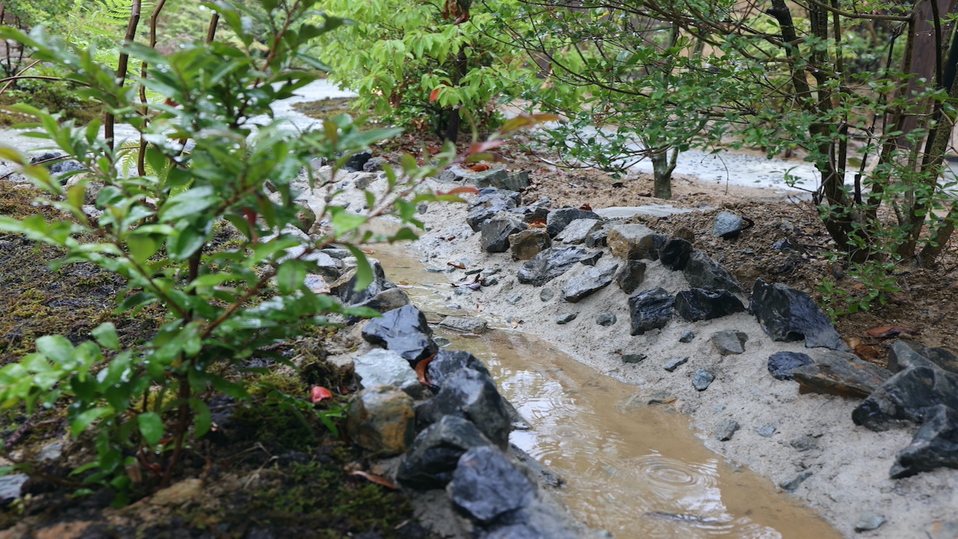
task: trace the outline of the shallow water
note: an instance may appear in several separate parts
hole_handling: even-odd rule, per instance
[[[512,432],[511,441],[568,481],[559,493],[576,518],[593,528],[607,530],[618,538],[701,538],[719,536],[749,538],[829,538],[841,536],[814,513],[792,497],[778,491],[772,483],[743,468],[733,467],[705,448],[690,428],[688,417],[630,401],[639,388],[619,382],[575,361],[547,343],[517,332],[497,329],[477,338],[439,329],[435,333],[450,340],[450,349],[469,350],[486,364],[504,395],[532,428]],[[433,323],[453,311],[448,307],[451,290],[445,276],[429,273],[401,247],[383,245],[372,248],[392,281],[399,283]]]

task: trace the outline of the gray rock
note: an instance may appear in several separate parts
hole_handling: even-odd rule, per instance
[[[586,250],[576,246],[568,246],[566,247],[552,247],[541,252],[521,266],[517,276],[519,283],[540,286],[564,273],[589,254]]]
[[[742,354],[745,350],[745,344],[748,339],[748,335],[743,332],[734,330],[726,330],[712,334],[711,341],[720,355],[724,356],[729,355]]]
[[[540,292],[539,296],[541,301],[547,302],[554,298],[555,292],[550,288],[543,288]]]
[[[926,347],[917,343],[905,340],[897,340],[891,344],[888,360],[888,369],[892,372],[898,372],[910,367],[937,367],[958,375],[958,357],[949,351],[941,348]]]
[[[677,238],[671,238],[662,248],[659,252],[659,258],[663,266],[673,271],[680,271],[684,270],[690,259],[692,252],[692,247],[691,243],[683,239]]]
[[[362,305],[372,309],[380,313],[384,313],[410,304],[410,300],[408,296],[402,289],[396,288],[390,288],[381,292],[370,298]]]
[[[639,260],[626,260],[614,277],[618,287],[627,294],[631,294],[641,285],[644,280],[646,269],[646,263]]]
[[[789,445],[798,451],[803,452],[811,450],[818,449],[818,445],[816,439],[811,436],[803,436],[790,441]]]
[[[727,441],[731,439],[736,431],[740,429],[740,425],[738,422],[731,420],[727,420],[720,424],[715,431],[715,438],[720,441]]]
[[[693,250],[683,271],[684,276],[691,287],[709,290],[725,290],[735,293],[741,292],[741,288],[737,281],[728,270],[708,257],[703,251]]]
[[[871,531],[877,529],[883,525],[886,521],[885,516],[874,513],[866,513],[860,517],[853,529],[857,532]]]
[[[924,421],[907,448],[900,450],[891,469],[891,478],[897,479],[940,468],[958,468],[958,412],[942,403],[925,410]]]
[[[475,447],[488,446],[492,444],[471,421],[455,416],[444,416],[436,423],[423,430],[415,439],[410,449],[402,459],[397,475],[398,481],[405,486],[422,490],[444,487],[452,478],[460,457],[469,449]]]
[[[924,529],[929,539],[958,539],[958,520],[950,521],[939,520],[931,523]]]
[[[678,340],[681,343],[690,343],[695,337],[695,333],[690,330],[685,330]]]
[[[347,159],[345,165],[342,167],[348,172],[355,172],[362,171],[365,164],[372,158],[372,154],[367,149],[352,155]]]
[[[596,319],[596,323],[601,326],[606,327],[616,324],[617,319],[615,315],[611,313],[607,312],[602,312],[597,315]]]
[[[760,436],[767,438],[771,438],[777,430],[775,426],[769,425],[762,425],[756,429],[756,433]]]
[[[585,245],[590,248],[601,248],[607,246],[607,240],[609,229],[608,222],[598,229],[587,235],[584,241]]]
[[[890,377],[890,373],[873,364],[864,361],[850,353],[830,351],[814,358],[811,364],[791,369],[792,376],[800,384],[800,393],[813,393],[830,394],[844,397],[863,398],[869,395]]]
[[[433,355],[438,351],[438,346],[431,340],[432,332],[424,314],[413,306],[408,305],[387,312],[380,318],[370,320],[362,330],[362,336],[366,341],[376,345],[385,345],[388,349],[398,353],[409,362],[414,363]]]
[[[36,459],[41,462],[47,462],[54,461],[60,458],[63,452],[64,443],[59,441],[50,443],[42,447]]]
[[[388,386],[402,390],[413,398],[418,399],[422,392],[422,386],[414,370],[410,367],[409,362],[397,353],[391,350],[375,349],[364,355],[354,358],[353,362],[355,373],[360,379],[360,383],[363,388],[371,388],[377,386]]]
[[[630,334],[634,336],[643,334],[650,330],[663,328],[671,319],[675,299],[664,289],[660,287],[653,289],[647,290],[629,298],[631,330]]]
[[[578,312],[568,313],[559,315],[556,319],[556,324],[561,325],[567,324],[572,321],[576,319]]]
[[[529,187],[530,183],[529,179],[530,175],[528,171],[521,171],[516,173],[508,173],[503,176],[502,174],[494,174],[482,177],[477,177],[475,181],[478,188],[492,187],[507,190],[518,191]]]
[[[593,267],[588,269],[579,275],[569,279],[563,287],[561,293],[562,300],[572,303],[576,303],[610,284],[619,264],[608,264],[601,267]]]
[[[512,305],[516,305],[523,300],[523,296],[521,293],[517,293],[507,299],[507,302]]]
[[[745,307],[739,299],[727,290],[713,291],[697,288],[679,292],[675,299],[675,310],[682,318],[688,321],[697,321],[714,319],[745,311]]]
[[[779,484],[779,487],[786,492],[795,492],[800,485],[806,480],[814,474],[810,471],[804,471],[799,473],[790,479]]]
[[[331,293],[337,296],[346,306],[364,306],[373,298],[384,291],[397,287],[386,278],[381,264],[375,260],[369,260],[373,274],[373,282],[365,288],[356,291],[356,269],[352,268],[346,272],[330,286]]]
[[[486,524],[503,514],[517,510],[529,505],[534,494],[534,488],[531,482],[496,448],[489,446],[481,446],[469,449],[461,456],[448,488],[448,492],[454,504],[476,521]]]
[[[444,328],[466,333],[482,334],[488,330],[488,325],[487,321],[476,317],[470,317],[448,316],[441,321],[439,325]]]
[[[0,507],[5,507],[21,497],[21,487],[30,477],[26,474],[12,474],[4,476],[0,476]]]
[[[511,219],[501,219],[496,218],[487,220],[480,225],[480,247],[484,252],[495,253],[506,252],[510,247],[510,236],[519,232],[525,228],[524,224],[517,220]]]
[[[386,456],[397,455],[404,452],[413,442],[415,435],[415,415],[412,398],[406,393],[395,388],[384,386],[376,386],[361,390],[350,403],[347,412],[347,430],[352,440],[365,449]]]
[[[459,370],[465,368],[471,369],[477,371],[491,377],[489,372],[482,362],[471,353],[464,351],[458,351],[440,350],[429,364],[426,370],[429,379],[432,384],[436,386],[441,387],[447,378]]]
[[[793,380],[793,376],[792,371],[796,368],[814,363],[812,358],[805,354],[785,351],[776,353],[770,356],[768,360],[767,367],[770,374],[777,380]]]
[[[656,260],[658,256],[657,248],[653,239],[654,233],[646,226],[638,224],[622,224],[609,227],[607,235],[606,242],[613,255],[624,260],[636,260],[643,259]]]
[[[351,257],[352,253],[347,249],[332,247],[326,248],[320,250],[322,252],[328,255],[333,258],[340,260]]]
[[[694,374],[692,378],[692,384],[695,389],[700,392],[706,390],[713,381],[714,381],[715,377],[710,371],[703,369],[698,369]]]
[[[775,341],[795,341],[803,339],[807,348],[825,347],[833,350],[848,351],[847,346],[836,331],[827,317],[807,294],[778,283],[769,285],[760,279],[756,279],[749,307],[750,312],[755,316],[764,330]]]
[[[552,241],[545,229],[541,228],[535,228],[520,231],[509,238],[511,255],[513,260],[530,260],[541,252],[552,246]]]
[[[590,234],[601,228],[603,224],[603,220],[599,219],[577,219],[572,221],[556,236],[555,240],[568,244],[582,244]]]
[[[744,222],[742,218],[730,212],[720,212],[716,217],[713,226],[712,235],[726,239],[733,239],[738,236],[742,229]]]
[[[424,423],[433,423],[438,421],[444,416],[453,415],[465,418],[473,422],[487,438],[503,449],[508,447],[508,437],[511,430],[511,422],[507,408],[492,379],[488,374],[468,368],[462,368],[453,373],[445,379],[438,394],[432,399],[417,409],[417,417]]]
[[[378,174],[357,172],[351,175],[350,179],[353,181],[353,188],[360,190],[364,190],[375,181],[379,178]]]
[[[671,361],[665,364],[664,369],[668,372],[673,372],[680,366],[685,364],[689,361],[689,357],[681,357],[683,358],[678,358]]]
[[[474,232],[478,232],[481,230],[482,224],[495,217],[498,213],[498,210],[483,206],[479,206],[470,210],[466,218],[466,222]]]
[[[876,431],[888,430],[895,420],[906,420],[918,423],[931,408],[942,404],[953,409],[958,409],[958,376],[942,369],[926,367],[916,367],[897,373],[886,381],[853,411],[852,418],[855,423]]]
[[[588,219],[601,220],[601,217],[591,211],[574,208],[562,208],[556,210],[550,211],[547,217],[547,225],[546,229],[550,237],[554,238],[560,233],[572,222],[579,219]]]
[[[383,171],[384,166],[389,162],[385,158],[379,157],[375,157],[370,159],[363,165],[362,170],[365,172],[378,172]]]
[[[582,264],[588,266],[595,266],[598,261],[604,256],[604,252],[600,250],[594,250],[586,253],[579,261]]]
[[[621,357],[623,363],[630,364],[636,364],[641,362],[648,358],[646,354],[636,353],[638,354],[623,354]]]

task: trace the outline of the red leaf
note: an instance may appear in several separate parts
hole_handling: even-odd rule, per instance
[[[398,490],[397,486],[389,480],[383,477],[376,475],[371,474],[361,471],[353,471],[348,475],[362,477],[374,483],[385,487],[392,490]]]
[[[868,336],[875,338],[890,338],[902,335],[917,335],[921,333],[917,330],[910,328],[898,326],[892,326],[883,326],[870,329],[865,332]]]
[[[587,203],[582,204],[579,209],[581,210],[588,211],[592,211],[592,207]]]
[[[490,169],[489,165],[484,163],[480,163],[469,167],[469,171],[470,170],[474,172],[481,172],[486,171]]]
[[[433,90],[430,94],[429,98],[429,102],[435,102],[438,98],[441,87]]]
[[[455,188],[449,191],[437,191],[436,195],[443,196],[461,194],[469,193],[470,194],[478,194],[478,189],[471,187],[464,186]]]
[[[417,375],[418,379],[423,385],[432,386],[429,380],[426,372],[429,364],[436,355],[433,355],[417,363],[414,369]]]
[[[319,386],[314,386],[311,390],[311,399],[313,404],[318,403],[325,399],[333,397],[332,393],[327,389],[323,387]]]

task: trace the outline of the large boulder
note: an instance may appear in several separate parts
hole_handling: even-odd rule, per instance
[[[491,377],[489,372],[482,362],[471,353],[464,351],[452,351],[443,349],[439,351],[427,367],[426,372],[429,378],[430,382],[436,386],[441,387],[447,378],[459,370],[465,368],[471,369],[477,371]]]
[[[679,292],[675,298],[675,310],[683,318],[688,321],[710,320],[745,311],[745,307],[739,299],[727,290],[717,291],[711,291],[697,288]]]
[[[888,430],[897,420],[920,422],[928,410],[942,403],[952,409],[958,409],[958,375],[936,367],[913,367],[900,372],[888,379],[852,412],[852,418],[855,423],[876,431]]]
[[[444,416],[436,423],[423,430],[414,440],[409,451],[404,455],[397,474],[398,481],[405,486],[418,489],[442,488],[449,483],[461,457],[469,448],[493,445],[472,422],[457,416]]]
[[[671,320],[675,298],[664,289],[660,287],[647,290],[629,298],[631,329],[630,335],[641,335],[651,330],[663,328]]]
[[[534,495],[534,485],[497,449],[490,446],[480,446],[468,450],[460,458],[448,489],[449,494],[454,504],[471,518],[483,524],[488,524],[503,514],[516,511],[530,504]]]
[[[663,266],[673,271],[680,271],[684,270],[690,259],[692,252],[692,245],[689,241],[679,238],[672,238],[663,246],[659,252],[659,259]]]
[[[382,345],[398,354],[411,363],[415,363],[432,355],[438,351],[438,345],[431,339],[432,333],[425,316],[420,310],[410,304],[384,313],[382,317],[370,320],[362,330],[362,336],[366,341],[376,345]]]
[[[791,375],[799,384],[801,393],[813,393],[828,394],[852,398],[862,398],[866,397],[881,386],[891,375],[888,371],[865,361],[850,353],[834,351],[827,351],[812,359],[812,363],[792,369]]]
[[[709,290],[725,290],[736,293],[741,292],[741,288],[736,280],[728,270],[708,257],[703,251],[693,250],[683,270],[683,274],[691,287]]]
[[[376,386],[361,390],[350,403],[347,412],[347,431],[354,442],[367,450],[387,456],[403,453],[413,442],[415,435],[415,415],[412,398],[401,390],[386,386]]]
[[[580,219],[588,219],[601,220],[600,216],[592,211],[573,208],[563,208],[550,211],[547,217],[547,231],[550,237],[554,238],[560,233],[573,221]]]
[[[581,300],[599,290],[609,285],[612,281],[619,264],[608,264],[604,266],[589,268],[579,275],[568,280],[562,289],[562,299],[568,302],[575,303]]]
[[[487,438],[502,448],[508,447],[508,439],[511,428],[509,411],[494,382],[488,374],[468,368],[461,368],[443,380],[440,391],[434,398],[420,406],[417,411],[418,418],[425,423],[433,423],[448,415],[455,415],[472,421]]]
[[[590,253],[581,247],[575,246],[568,246],[564,247],[552,247],[541,252],[523,264],[518,272],[518,281],[523,284],[531,284],[535,286],[540,286],[566,272],[577,263],[587,258]]]
[[[773,284],[766,283],[761,279],[757,279],[754,285],[749,310],[756,318],[766,333],[775,341],[796,341],[804,339],[806,348],[822,347],[847,352],[848,348],[828,319],[811,297],[804,293],[779,283]]]
[[[606,242],[613,255],[624,260],[632,260],[647,259],[654,260],[658,258],[658,250],[664,243],[657,245],[655,239],[657,235],[653,233],[651,229],[641,224],[621,224],[610,227],[607,234]],[[662,241],[668,238],[661,236]]]
[[[912,367],[937,367],[958,375],[958,357],[946,349],[926,347],[910,341],[898,340],[891,344],[888,360],[888,369],[894,373]]]
[[[490,253],[499,253],[509,250],[510,244],[510,236],[519,232],[526,228],[523,223],[515,219],[506,219],[495,218],[487,220],[480,225],[480,248],[484,251]]]
[[[958,411],[950,407],[940,404],[926,410],[922,425],[916,433],[910,445],[897,454],[895,463],[889,472],[892,478],[906,477],[941,467],[958,468]]]

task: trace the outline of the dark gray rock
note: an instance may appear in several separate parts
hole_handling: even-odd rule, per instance
[[[595,249],[602,248],[607,246],[607,242],[609,227],[608,223],[586,236],[584,242],[587,247]]]
[[[446,379],[460,369],[466,368],[474,370],[491,377],[489,372],[482,362],[471,353],[464,351],[460,351],[440,350],[427,367],[426,372],[430,381],[433,385],[441,387]]]
[[[482,446],[469,449],[461,456],[448,488],[449,495],[455,505],[473,519],[486,525],[505,513],[515,511],[529,505],[534,494],[534,488],[531,482],[496,448],[489,446]]]
[[[891,376],[889,372],[873,364],[864,361],[850,353],[830,351],[814,358],[810,364],[792,369],[792,377],[800,384],[800,393],[821,393],[853,398],[864,398],[874,391]]]
[[[575,303],[585,298],[610,284],[619,264],[608,264],[600,267],[593,267],[588,269],[579,275],[569,279],[563,287],[561,293],[562,299],[571,303]]]
[[[683,271],[684,276],[691,287],[709,290],[725,290],[736,293],[741,292],[741,288],[737,281],[727,269],[711,259],[703,251],[693,250]]]
[[[883,525],[886,521],[885,516],[874,513],[866,513],[860,517],[853,529],[857,532],[871,531],[877,529]]]
[[[641,362],[648,358],[646,354],[636,353],[638,354],[623,354],[621,357],[623,363],[630,364],[636,364]]]
[[[689,361],[689,357],[681,357],[683,358],[678,358],[671,361],[665,364],[664,369],[668,372],[673,372],[680,366],[685,364]]]
[[[586,250],[576,246],[567,246],[565,247],[552,247],[541,252],[521,266],[517,276],[519,283],[540,286],[564,273],[589,254]]]
[[[614,314],[607,312],[602,312],[597,315],[596,319],[596,323],[601,326],[606,327],[616,324],[617,318]]]
[[[476,317],[454,316],[448,316],[439,323],[440,327],[456,331],[466,333],[480,334],[485,333],[488,329],[488,324],[486,320]]]
[[[556,319],[556,324],[561,325],[567,324],[571,322],[577,318],[578,312],[568,313],[559,315]]]
[[[876,431],[881,431],[889,429],[895,420],[906,420],[914,422],[921,422],[923,416],[930,408],[943,404],[953,409],[958,409],[958,376],[942,369],[929,367],[913,367],[900,372],[889,378],[852,412],[852,418],[855,423]]]
[[[467,368],[463,368],[454,372],[443,381],[440,391],[434,398],[420,406],[417,411],[417,417],[424,423],[435,423],[444,416],[453,415],[465,418],[473,422],[487,438],[502,448],[508,447],[508,437],[511,430],[511,422],[507,408],[492,379],[488,374]]]
[[[769,425],[762,425],[756,429],[756,433],[760,436],[767,438],[771,438],[777,430],[775,426]]]
[[[631,330],[630,334],[634,336],[643,334],[650,330],[663,328],[671,320],[675,299],[664,289],[660,287],[647,290],[629,298]]]
[[[363,290],[355,290],[357,278],[355,268],[346,272],[330,286],[331,293],[340,298],[344,305],[351,306],[364,306],[376,296],[386,290],[396,288],[395,284],[387,279],[381,264],[375,260],[370,260],[373,276],[373,282]]]
[[[808,295],[779,283],[769,285],[760,279],[756,279],[749,308],[769,336],[775,341],[795,341],[804,339],[806,348],[826,347],[833,350],[848,351],[847,346],[832,325],[828,318]]]
[[[525,225],[519,221],[514,219],[502,219],[494,218],[483,222],[480,226],[480,247],[483,251],[491,253],[499,253],[509,250],[510,244],[509,237],[523,230]]]
[[[812,358],[805,354],[785,351],[787,352],[779,352],[774,354],[769,357],[767,366],[770,374],[777,380],[793,380],[792,371],[796,368],[814,363]]]
[[[53,162],[49,162],[42,164],[53,174],[64,174],[85,171],[86,169],[80,162],[70,159],[63,159]],[[64,157],[67,155],[59,152],[46,152],[37,156],[31,157],[31,164],[36,164],[42,161],[47,161]],[[65,182],[65,179],[61,179],[61,183]]]
[[[745,307],[739,299],[727,290],[717,291],[711,291],[697,288],[679,292],[675,298],[675,310],[683,318],[688,321],[710,320],[745,311]]]
[[[0,508],[4,508],[12,502],[20,498],[21,494],[21,487],[30,477],[26,474],[12,474],[0,477]]]
[[[740,429],[740,425],[738,422],[731,420],[727,420],[720,424],[715,431],[715,438],[720,441],[727,441],[731,439],[736,431]]]
[[[685,330],[678,340],[681,343],[690,343],[695,337],[695,333],[690,330]]]
[[[818,449],[818,445],[816,440],[814,437],[806,435],[795,439],[790,442],[789,441],[789,445],[798,451],[803,452],[811,450]]]
[[[515,173],[509,173],[501,170],[489,171],[491,174],[481,173],[477,173],[475,180],[476,187],[480,188],[491,187],[507,190],[518,191],[529,187],[530,183],[529,179],[530,175],[528,171],[522,171]]]
[[[466,222],[474,232],[480,232],[483,224],[496,216],[499,212],[488,207],[480,206],[470,210],[466,218]]]
[[[543,288],[540,292],[539,296],[541,301],[547,302],[554,298],[555,292],[550,288]]]
[[[616,285],[627,294],[631,294],[641,285],[644,280],[646,269],[646,263],[639,260],[626,260],[615,276]]]
[[[493,445],[472,422],[452,415],[442,417],[439,421],[420,432],[403,458],[398,470],[397,477],[398,481],[405,486],[423,490],[444,487],[451,479],[461,456],[470,448]]]
[[[343,168],[348,172],[358,172],[362,171],[365,164],[372,158],[372,154],[367,150],[366,150],[350,155]]]
[[[779,484],[779,487],[786,492],[793,492],[806,480],[814,474],[810,471],[804,471],[795,475],[795,476],[788,480]]]
[[[744,353],[745,349],[745,344],[748,339],[748,335],[744,332],[733,330],[725,330],[713,334],[710,340],[720,355],[724,356],[729,355],[735,355]]]
[[[522,293],[517,293],[507,299],[507,302],[512,305],[516,305],[522,301],[523,297]]]
[[[677,238],[671,238],[662,248],[659,253],[659,258],[663,266],[673,271],[680,271],[684,270],[690,259],[692,252],[692,247],[691,243],[683,239]]]
[[[547,217],[547,231],[550,237],[554,238],[560,233],[573,221],[579,219],[587,219],[602,220],[599,215],[591,211],[574,208],[563,208],[550,211]]]
[[[714,374],[707,370],[703,369],[698,369],[694,374],[692,378],[692,384],[695,389],[700,392],[706,390],[715,379]]]
[[[561,233],[556,236],[556,240],[568,244],[580,244],[584,243],[587,237],[594,232],[602,227],[604,221],[599,219],[577,219],[570,222]]]
[[[366,163],[363,164],[362,169],[365,172],[378,172],[383,171],[384,167],[388,162],[385,158],[379,157],[369,159]]]
[[[422,392],[422,386],[418,379],[416,372],[410,367],[409,362],[396,352],[391,350],[376,349],[353,359],[354,371],[360,379],[360,383],[363,388],[370,388],[376,386],[390,386],[402,390],[413,398],[419,398]]]
[[[362,336],[366,341],[376,345],[382,345],[389,349],[398,353],[409,362],[415,363],[432,355],[438,351],[438,347],[431,339],[432,333],[425,316],[420,310],[411,305],[385,312],[382,317],[370,320],[362,330]]]
[[[481,188],[477,196],[472,202],[470,207],[484,206],[492,208],[498,211],[503,211],[517,208],[521,203],[521,194],[515,191],[492,188]]]
[[[713,226],[712,232],[713,236],[720,237],[724,239],[733,239],[738,236],[742,229],[744,222],[742,218],[730,212],[720,212],[716,217]]]
[[[614,256],[626,260],[636,260],[643,259],[656,260],[658,256],[658,249],[653,238],[655,234],[648,227],[638,224],[623,224],[610,226],[607,234],[606,242]]]
[[[892,479],[906,477],[941,467],[958,468],[958,411],[946,405],[939,404],[925,411],[923,423],[916,433],[910,445],[897,454],[896,461],[890,472]]]
[[[541,228],[534,228],[521,231],[515,234],[509,239],[511,254],[513,260],[529,260],[533,258],[541,252],[552,247],[552,241],[545,229]]]
[[[902,340],[896,340],[890,347],[888,362],[888,369],[892,372],[898,372],[910,367],[937,367],[958,375],[958,357],[946,349],[926,347],[912,341]]]
[[[600,250],[594,250],[586,253],[579,261],[582,264],[588,266],[595,266],[598,261],[604,256],[604,252]]]

